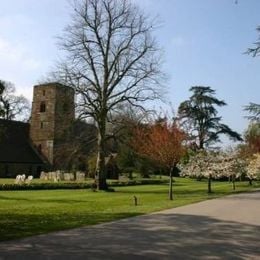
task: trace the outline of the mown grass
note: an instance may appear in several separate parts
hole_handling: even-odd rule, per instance
[[[0,241],[12,239],[76,227],[96,224],[119,219],[184,205],[233,193],[231,184],[226,182],[213,182],[213,189],[214,193],[208,195],[206,190],[208,184],[204,181],[198,181],[182,178],[175,178],[174,189],[174,201],[169,201],[167,196],[168,188],[168,184],[152,185],[145,185],[122,187],[115,187],[115,192],[93,192],[90,190],[61,190],[27,191],[0,191]],[[256,182],[252,188],[246,182],[237,183],[236,192],[248,191],[259,186]],[[134,207],[133,196],[138,197],[138,205]]]

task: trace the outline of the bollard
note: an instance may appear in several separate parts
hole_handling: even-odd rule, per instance
[[[137,206],[137,197],[135,196],[133,196],[134,200],[134,205]]]

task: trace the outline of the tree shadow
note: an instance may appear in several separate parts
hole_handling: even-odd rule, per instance
[[[84,226],[89,225],[94,225],[111,221],[137,216],[142,213],[135,212],[109,213],[105,214],[101,212],[93,213],[87,213],[81,212],[77,213],[73,211],[67,212],[65,208],[63,214],[61,214],[45,213],[43,217],[41,214],[23,214],[19,213],[15,214],[6,213],[2,213],[0,217],[0,242],[3,241],[25,237],[57,231],[62,230],[66,230],[70,229]],[[1,258],[1,249],[0,251],[0,260]]]
[[[71,204],[69,203],[82,203],[91,202],[95,203],[95,201],[93,199],[92,201],[85,199],[77,199],[79,200],[73,199],[65,199],[67,200],[61,199],[56,199],[50,198],[46,199],[42,198],[41,199],[32,197],[30,198],[16,197],[12,197],[4,196],[0,195],[0,200],[15,201],[23,201],[34,202],[36,201],[50,203]]]
[[[211,217],[180,214],[174,214],[160,213],[121,220],[117,222],[103,224],[92,227],[88,227],[38,236],[17,241],[12,241],[0,243],[0,256],[4,259],[18,255],[22,258],[53,259],[161,259],[259,259],[260,251],[260,242],[259,238],[260,230],[260,226],[243,224],[236,222],[219,220]]]

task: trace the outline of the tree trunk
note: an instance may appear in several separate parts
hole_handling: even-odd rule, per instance
[[[174,167],[173,165],[170,169],[170,175],[169,190],[169,199],[172,200],[173,200],[173,186],[172,188],[173,184],[173,177],[172,179],[173,173],[173,167]]]
[[[212,174],[209,174],[208,181],[208,193],[212,193],[211,184],[211,178],[212,180],[211,175]]]
[[[232,182],[233,190],[237,189],[236,188],[235,181],[235,177],[236,176],[232,175]]]
[[[249,179],[249,185],[252,186],[252,179]]]
[[[105,122],[101,122],[99,127],[98,128],[99,133],[98,131],[97,155],[96,169],[97,183],[97,188],[100,190],[107,190],[108,188],[106,181],[106,176],[105,157],[105,123],[107,122],[103,121]]]

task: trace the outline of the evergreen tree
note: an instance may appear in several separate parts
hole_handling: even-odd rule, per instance
[[[192,143],[195,144],[198,149],[203,149],[213,143],[220,141],[219,136],[222,134],[224,134],[235,140],[243,141],[240,135],[229,127],[221,122],[222,118],[218,116],[218,112],[216,107],[221,107],[227,105],[224,101],[219,99],[215,97],[215,90],[211,89],[211,87],[199,86],[194,86],[189,89],[193,93],[189,99],[181,103],[178,109],[178,114],[183,124],[189,130]]]

